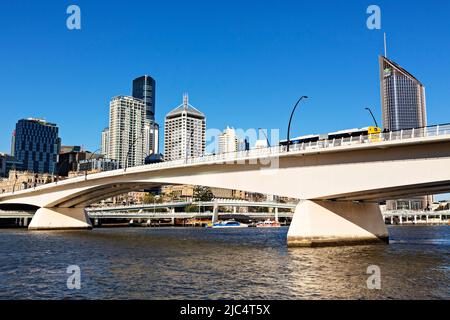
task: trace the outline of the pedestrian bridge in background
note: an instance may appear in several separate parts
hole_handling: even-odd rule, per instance
[[[388,241],[388,235],[377,201],[450,192],[450,124],[424,128],[385,133],[375,136],[362,136],[355,139],[325,140],[316,143],[292,145],[289,153],[284,146],[192,158],[99,173],[70,179],[25,190],[0,195],[0,210],[30,206],[37,210],[29,226],[30,229],[63,229],[91,227],[85,208],[98,201],[131,191],[141,190],[169,184],[187,184],[238,190],[300,199],[288,235],[288,244],[294,246],[346,244]]]

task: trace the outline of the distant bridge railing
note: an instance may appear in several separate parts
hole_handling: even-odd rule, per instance
[[[385,216],[438,216],[442,215],[443,216],[450,216],[450,210],[432,211],[424,211],[404,210],[385,210],[387,211],[382,211],[382,215]]]
[[[108,211],[122,211],[141,210],[161,208],[165,208],[186,207],[192,205],[203,207],[211,207],[215,205],[215,201],[205,201],[201,202],[189,201],[185,201],[183,202],[178,202],[156,203],[130,205],[114,206],[93,206],[86,209],[86,210],[91,212]],[[268,208],[291,209],[295,209],[297,204],[293,203],[269,202],[256,202],[241,200],[221,199],[216,202],[219,207],[261,207]]]
[[[174,218],[177,219],[200,218],[211,218],[214,214],[210,212],[177,212],[173,213],[167,212],[108,212],[96,212],[88,211],[87,213],[90,218],[97,219],[170,219]],[[219,212],[218,215],[220,216],[241,217],[258,218],[262,218],[264,219],[276,217],[281,218],[293,218],[293,213],[286,212],[278,213],[279,214],[266,212],[261,213],[257,212],[235,213],[223,212]]]

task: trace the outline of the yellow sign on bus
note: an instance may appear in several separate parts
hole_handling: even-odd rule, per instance
[[[381,128],[372,126],[368,128],[368,137],[370,142],[380,142],[382,141],[381,134]]]

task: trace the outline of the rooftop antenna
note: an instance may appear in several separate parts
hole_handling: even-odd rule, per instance
[[[188,93],[184,93],[183,98],[183,105],[184,109],[187,109],[188,107]]]
[[[387,59],[387,40],[386,31],[384,34],[384,55]]]

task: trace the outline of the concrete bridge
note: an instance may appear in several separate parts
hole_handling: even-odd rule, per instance
[[[294,217],[288,233],[288,245],[293,246],[307,246],[388,242],[388,233],[377,202],[383,200],[450,192],[450,124],[424,128],[385,133],[375,136],[362,136],[355,139],[323,140],[313,144],[298,144],[291,147],[289,153],[284,146],[193,158],[100,173],[66,180],[18,192],[0,195],[0,209],[20,208],[24,206],[33,207],[37,210],[29,226],[31,230],[54,229],[91,228],[85,209],[88,205],[110,197],[131,191],[154,187],[167,184],[187,184],[232,189],[297,198],[301,200],[296,207]]]

